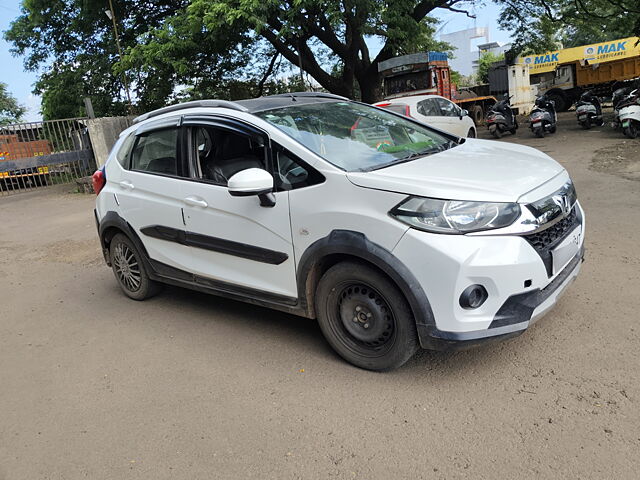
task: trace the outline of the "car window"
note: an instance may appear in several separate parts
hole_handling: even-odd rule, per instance
[[[116,158],[118,162],[122,166],[126,168],[128,159],[135,141],[136,137],[134,133],[130,133],[124,140],[121,145],[116,154]]]
[[[417,110],[421,115],[428,116],[441,116],[440,108],[433,98],[423,100],[417,104]]]
[[[170,175],[177,175],[177,151],[178,129],[174,128],[170,128],[146,133],[138,136],[131,158],[131,169],[133,170]]]
[[[439,105],[443,115],[444,116],[452,117],[459,116],[459,108],[453,103],[445,99],[441,98],[436,98],[436,100]]]
[[[193,177],[222,186],[227,186],[229,178],[240,171],[250,168],[257,168],[266,169],[266,148],[264,139],[260,137],[247,135],[226,129],[207,126],[200,126],[191,128],[191,159],[190,163]]]
[[[276,187],[282,190],[291,190],[321,183],[324,181],[324,177],[314,169],[307,165],[296,156],[286,149],[274,144],[275,179]]]
[[[389,105],[384,105],[383,108],[385,108],[393,112],[403,115],[409,116],[409,109],[408,105],[404,104],[387,104]]]
[[[322,102],[288,106],[254,113],[259,117],[272,124],[327,161],[340,168],[349,171],[363,171],[386,167],[394,163],[408,161],[456,146],[450,139],[426,126],[384,110],[360,103],[340,101]]]

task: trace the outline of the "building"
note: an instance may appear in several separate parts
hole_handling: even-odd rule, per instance
[[[455,58],[449,60],[449,64],[452,70],[456,71],[465,76],[468,76],[474,73],[474,61],[477,68],[478,52],[478,44],[485,44],[489,43],[489,31],[488,27],[477,27],[440,35],[440,40],[450,44],[456,48],[453,53]]]

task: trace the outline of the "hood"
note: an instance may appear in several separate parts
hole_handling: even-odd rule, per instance
[[[514,202],[527,193],[538,188],[564,172],[564,168],[549,156],[534,148],[508,143],[485,140],[467,139],[463,144],[442,152],[407,162],[368,172],[350,172],[346,175],[353,184],[363,187],[427,197],[455,200],[505,202]]]

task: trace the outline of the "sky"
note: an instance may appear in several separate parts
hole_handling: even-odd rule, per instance
[[[32,93],[33,85],[37,78],[37,72],[25,72],[23,68],[23,58],[13,57],[9,51],[10,45],[0,37],[0,81],[7,84],[9,92],[18,99],[20,103],[29,109],[24,120],[31,121],[40,120],[40,98]],[[484,7],[476,8],[473,12],[478,16],[475,20],[467,17],[463,14],[438,9],[435,16],[442,21],[438,34],[442,34],[473,27],[490,27],[490,41],[497,41],[503,43],[509,43],[509,34],[498,29],[497,20],[499,13],[499,8],[487,2]],[[20,6],[21,0],[0,0],[0,32],[3,32],[9,28],[10,22],[20,14]]]

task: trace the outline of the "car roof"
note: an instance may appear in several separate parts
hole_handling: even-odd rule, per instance
[[[136,124],[161,115],[172,112],[177,112],[184,109],[208,107],[213,108],[225,108],[250,113],[254,113],[294,105],[300,105],[322,103],[327,103],[339,101],[350,101],[348,98],[328,93],[318,92],[294,92],[292,93],[280,94],[250,99],[232,101],[211,99],[192,101],[165,107],[149,112],[135,118],[132,123]]]
[[[413,102],[429,98],[442,98],[451,101],[439,95],[431,94],[417,94],[415,95],[408,95],[401,97],[395,97],[391,99],[383,100],[374,104],[374,105],[385,104],[406,104],[408,101]]]

